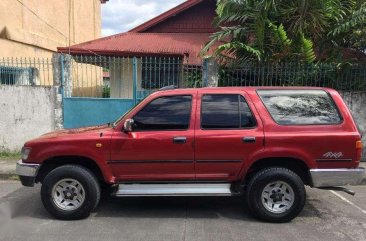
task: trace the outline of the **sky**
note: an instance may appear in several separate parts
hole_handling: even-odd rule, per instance
[[[185,1],[186,0],[109,0],[106,4],[102,4],[102,36],[107,36],[127,31],[156,16],[168,10]]]

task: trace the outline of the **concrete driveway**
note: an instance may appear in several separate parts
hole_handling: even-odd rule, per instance
[[[39,186],[32,188],[21,187],[19,183],[12,181],[0,181],[0,241],[21,240],[41,240],[46,241],[63,240],[106,240],[154,240],[158,241],[169,240],[214,241],[247,240],[274,240],[283,241],[302,240],[306,241],[313,240],[333,241],[342,240],[349,240],[366,241],[366,186],[360,186],[352,188],[357,192],[355,197],[342,193],[307,188],[308,200],[305,208],[298,218],[287,224],[273,224],[260,222],[249,216],[243,205],[241,197],[183,197],[115,198],[105,197],[95,212],[87,219],[79,221],[58,221],[49,216],[42,205],[39,193]]]

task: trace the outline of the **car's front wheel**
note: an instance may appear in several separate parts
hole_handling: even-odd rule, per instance
[[[100,189],[99,184],[95,176],[87,169],[83,167],[75,165],[65,165],[52,170],[45,178],[41,190],[41,196],[43,204],[48,212],[55,217],[59,219],[68,220],[81,219],[87,217],[90,213],[97,205],[100,199]]]
[[[264,169],[255,174],[249,182],[247,188],[246,197],[249,209],[255,216],[263,220],[271,222],[288,222],[297,216],[301,211],[305,205],[306,193],[303,182],[297,174],[286,168],[273,167]]]

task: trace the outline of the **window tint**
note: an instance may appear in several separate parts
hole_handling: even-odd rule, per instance
[[[238,95],[232,94],[223,95],[221,94],[215,94],[213,95],[204,95],[202,98],[202,106],[201,127],[204,129],[237,129],[241,127],[253,127],[255,123],[254,119],[246,102],[244,98]]]
[[[134,128],[136,130],[181,130],[188,129],[190,120],[191,106],[191,96],[166,96],[155,99],[148,104],[139,112],[133,118],[135,123]]]
[[[314,124],[335,124],[341,122],[341,118],[335,105],[332,99],[325,91],[319,90],[259,90],[258,93],[273,118],[278,124],[291,125]]]
[[[256,124],[256,122],[254,118],[248,105],[243,96],[240,96],[240,104],[239,102],[240,111],[241,127],[243,128],[254,127]]]

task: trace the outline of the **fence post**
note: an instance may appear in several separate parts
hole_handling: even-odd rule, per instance
[[[64,55],[61,54],[59,59],[60,59],[60,89],[62,97],[64,97],[64,89],[65,85],[64,74]]]
[[[71,97],[72,95],[73,86],[72,75],[72,59],[71,55],[61,55],[61,72],[62,80],[63,92],[63,96],[67,97]]]
[[[63,72],[63,66],[62,68],[63,63],[62,54],[56,53],[57,54],[53,54],[52,60],[53,82],[53,87],[55,90],[55,96],[54,103],[55,101],[54,110],[54,125],[55,129],[62,129],[63,127],[63,75],[62,70]]]
[[[132,72],[133,78],[133,102],[135,106],[137,103],[137,74],[138,62],[136,57],[133,57],[133,74]]]
[[[59,93],[63,96],[70,97],[72,93],[72,64],[71,62],[72,58],[70,55],[66,55],[57,53],[53,55],[52,62],[53,76],[54,82],[53,80],[53,85],[58,87],[59,89]]]
[[[215,59],[211,57],[212,58],[205,58],[203,61],[203,87],[217,87],[218,85],[219,76],[218,69],[218,65]]]
[[[58,53],[54,53],[52,57],[52,64],[53,82],[53,86],[54,86],[58,87],[58,91],[59,95],[62,91],[61,88],[62,88],[61,71],[61,58],[61,54]]]

